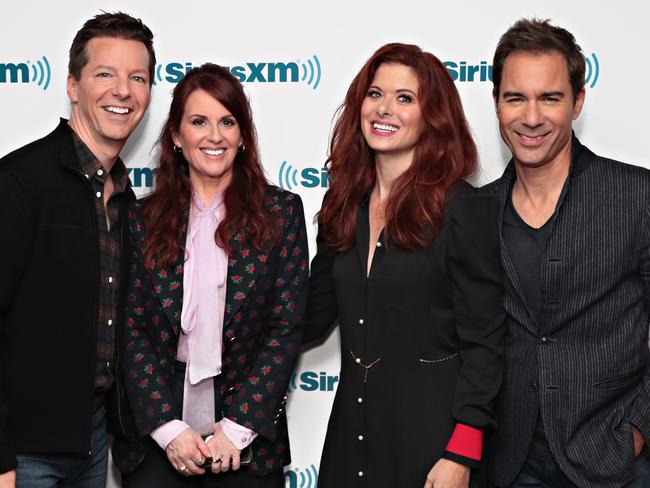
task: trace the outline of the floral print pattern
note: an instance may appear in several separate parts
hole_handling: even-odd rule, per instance
[[[266,200],[267,208],[280,216],[285,231],[276,246],[263,252],[245,244],[238,233],[233,238],[234,248],[239,250],[230,255],[223,332],[222,385],[216,396],[224,416],[257,432],[259,436],[252,445],[253,453],[252,472],[262,474],[277,470],[290,461],[286,420],[284,415],[285,395],[298,351],[302,334],[306,297],[308,266],[307,246],[302,203],[299,196],[270,186]],[[144,230],[136,208],[129,215],[132,252],[131,276],[127,304],[123,359],[123,368],[128,395],[139,437],[144,437],[157,427],[181,416],[180,408],[176,405],[170,388],[179,333],[183,291],[183,254],[179,256],[177,264],[167,269],[159,269],[154,262],[145,263],[141,253]],[[136,451],[147,443],[131,442],[125,463],[137,461],[145,456]],[[127,472],[136,466],[120,466]]]

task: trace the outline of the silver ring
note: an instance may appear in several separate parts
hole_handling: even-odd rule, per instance
[[[182,473],[185,473],[183,472],[187,471],[187,467],[183,465],[179,467],[178,470],[179,471]]]

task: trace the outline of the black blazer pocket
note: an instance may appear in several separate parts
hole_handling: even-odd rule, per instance
[[[646,371],[646,367],[643,367],[630,374],[625,374],[597,381],[592,384],[595,389],[616,389],[626,387],[634,384],[639,381]]]
[[[444,363],[458,357],[460,353],[457,352],[438,357],[435,358],[421,357],[418,358],[418,362],[422,364],[429,364],[431,365]]]

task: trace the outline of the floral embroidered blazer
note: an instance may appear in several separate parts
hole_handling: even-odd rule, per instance
[[[223,331],[222,374],[221,388],[216,392],[216,409],[225,417],[260,434],[252,444],[253,458],[250,468],[254,473],[263,474],[278,470],[290,462],[290,458],[285,411],[286,392],[301,340],[306,300],[308,268],[308,252],[302,203],[299,196],[270,186],[266,194],[266,207],[280,215],[284,230],[277,244],[266,253],[246,244],[241,245],[241,234],[233,237],[233,248],[237,249],[229,259]],[[169,268],[159,268],[155,262],[145,263],[141,254],[144,230],[137,211],[131,211],[129,220],[132,250],[132,262],[121,360],[127,394],[139,440],[118,439],[113,454],[122,471],[131,471],[142,461],[152,444],[145,439],[151,431],[169,421],[182,418],[180,406],[175,403],[170,389],[179,334],[183,292],[183,253],[179,254],[176,264]],[[184,228],[181,239],[184,244],[186,233]]]

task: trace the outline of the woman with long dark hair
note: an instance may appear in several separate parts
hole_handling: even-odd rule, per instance
[[[290,462],[285,410],[285,395],[302,333],[308,262],[302,205],[299,196],[268,185],[262,172],[250,107],[240,83],[224,68],[208,64],[191,70],[175,88],[169,114],[160,138],[160,157],[155,190],[130,215],[132,266],[122,362],[129,402],[134,414],[137,439],[119,439],[114,454],[123,470],[123,486],[142,488],[201,486],[232,487],[284,487],[282,467]]]
[[[495,425],[491,406],[501,383],[503,326],[502,289],[497,220],[498,203],[463,181],[477,169],[477,154],[456,88],[441,61],[413,45],[389,44],[379,49],[358,73],[348,91],[333,132],[328,163],[330,187],[318,216],[318,249],[311,271],[305,343],[323,337],[338,318],[341,332],[341,374],[321,461],[318,485],[323,488],[360,487],[454,487],[481,486],[482,433]]]

